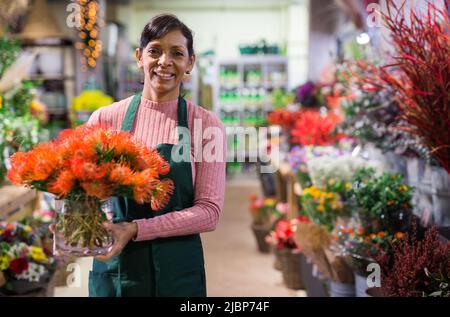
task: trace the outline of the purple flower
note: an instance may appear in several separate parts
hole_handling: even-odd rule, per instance
[[[314,92],[316,87],[314,83],[310,81],[305,84],[301,86],[297,89],[296,96],[297,102],[298,102],[305,105],[306,106],[313,106],[313,104],[312,104],[315,100]]]

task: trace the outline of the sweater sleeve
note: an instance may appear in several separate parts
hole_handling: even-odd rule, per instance
[[[226,165],[226,137],[224,127],[214,114],[202,110],[202,146],[201,151],[197,148],[195,152],[203,154],[201,158],[197,155],[195,159],[195,175],[194,206],[180,211],[176,211],[152,218],[135,220],[138,227],[138,232],[135,241],[150,240],[161,237],[179,236],[206,232],[215,230],[222,212],[224,200]]]

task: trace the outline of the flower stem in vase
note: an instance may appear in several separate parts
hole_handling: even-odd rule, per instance
[[[67,199],[63,201],[61,210],[57,213],[56,236],[56,247],[58,251],[64,254],[82,256],[93,256],[107,253],[112,244],[112,238],[102,224],[109,221],[106,212],[102,206],[105,202],[93,197],[85,197],[75,200]]]

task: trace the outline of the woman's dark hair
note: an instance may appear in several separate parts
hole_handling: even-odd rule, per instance
[[[150,42],[155,39],[159,39],[163,37],[170,32],[175,30],[179,30],[187,40],[187,48],[190,57],[194,54],[193,45],[193,38],[192,31],[182,22],[173,14],[162,14],[154,17],[147,23],[143,30],[141,34],[140,41],[140,54],[142,51],[148,44]]]

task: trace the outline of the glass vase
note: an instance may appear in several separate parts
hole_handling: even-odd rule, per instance
[[[81,257],[102,255],[108,253],[111,249],[113,242],[111,234],[101,224],[105,222],[112,222],[113,212],[113,206],[112,199],[101,200],[97,198],[85,196],[77,199],[67,199],[57,200],[55,205],[56,209],[55,244],[53,253]]]

